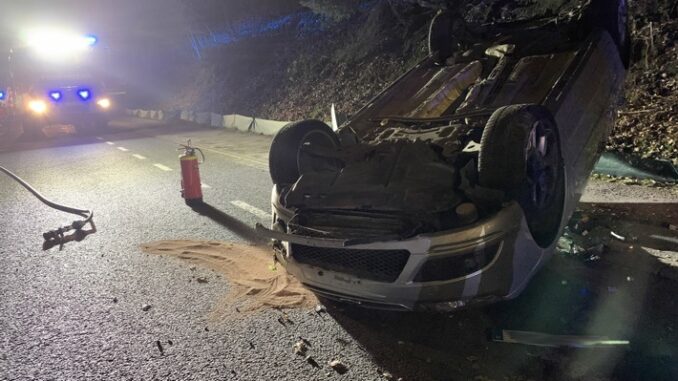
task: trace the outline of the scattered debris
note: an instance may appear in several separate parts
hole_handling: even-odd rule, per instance
[[[250,349],[255,349],[255,346],[254,345],[250,340],[249,345]]]
[[[289,325],[293,325],[294,323],[289,317],[286,313],[283,312],[283,313],[277,320],[281,325],[286,326],[289,324]]]
[[[164,355],[164,349],[160,341],[158,339],[156,342],[157,347],[161,354],[162,355]]]
[[[142,311],[148,311],[152,308],[150,304],[144,304],[142,307]]]
[[[305,361],[311,365],[312,366],[316,368],[320,368],[320,366],[310,355],[305,357]]]
[[[322,313],[328,312],[327,311],[325,306],[321,304],[317,304],[315,308],[315,312],[320,315]]]
[[[348,367],[338,360],[332,360],[327,364],[338,373],[340,374],[344,374],[348,371]]]
[[[377,373],[382,377],[388,381],[392,381],[396,379],[394,377],[390,372],[381,370],[382,369],[377,369]]]
[[[293,350],[296,355],[304,356],[307,354],[308,348],[304,341],[300,340],[295,343],[293,347]]]
[[[623,242],[626,241],[626,238],[623,236],[616,233],[612,231],[610,231],[610,235],[616,239]]]
[[[561,347],[584,348],[593,348],[615,346],[629,345],[629,340],[612,340],[604,336],[582,336],[556,335],[537,332],[521,331],[494,329],[496,330],[492,330],[490,340],[497,342],[523,344],[544,347]]]
[[[470,355],[472,356],[467,356],[466,359],[471,362],[474,362],[479,360],[480,359],[476,356]]]
[[[118,300],[115,296],[112,300],[113,303],[117,303],[118,301]]]
[[[196,277],[196,281],[199,283],[208,283],[208,280],[206,278],[202,277],[198,277],[197,279]]]
[[[306,346],[311,347],[312,347],[311,342],[306,339],[302,337],[299,337],[299,340],[303,342]]]

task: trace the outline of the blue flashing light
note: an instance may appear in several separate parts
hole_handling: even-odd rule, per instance
[[[6,94],[4,90],[0,90],[0,101],[5,100],[6,96]]]
[[[92,35],[87,35],[85,36],[84,37],[84,41],[87,46],[93,46],[98,42],[98,38],[96,36]]]
[[[50,91],[49,94],[50,98],[56,102],[60,101],[61,100],[63,95],[62,94],[60,91]]]
[[[78,96],[83,100],[86,101],[90,99],[92,94],[91,95],[91,91],[88,89],[79,89],[77,92]]]

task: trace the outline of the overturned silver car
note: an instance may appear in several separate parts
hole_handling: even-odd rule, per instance
[[[274,184],[272,195],[273,221],[270,229],[259,225],[257,230],[273,240],[277,259],[306,286],[321,296],[378,308],[410,310],[447,310],[516,297],[552,254],[556,242],[576,206],[616,114],[628,56],[628,41],[625,0],[586,3],[557,17],[482,26],[483,35],[472,41],[454,39],[457,20],[442,11],[432,21],[429,39],[431,55],[392,84],[336,131],[322,122],[311,120],[293,123],[283,128],[274,138],[270,153],[270,171]]]

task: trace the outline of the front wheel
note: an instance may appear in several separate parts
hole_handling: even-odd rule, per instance
[[[330,150],[339,146],[339,140],[337,135],[328,125],[321,121],[315,120],[306,120],[292,123],[285,126],[274,136],[269,153],[269,169],[272,180],[274,184],[290,184],[296,182],[299,177],[304,165],[313,166],[313,162],[318,160],[304,160],[304,148],[311,148],[321,150]]]
[[[488,120],[482,135],[478,162],[479,182],[483,186],[501,190],[520,204],[525,214],[529,228],[536,242],[542,247],[548,247],[555,239],[560,227],[565,191],[564,170],[557,127],[550,113],[545,107],[537,105],[512,105],[498,108]]]

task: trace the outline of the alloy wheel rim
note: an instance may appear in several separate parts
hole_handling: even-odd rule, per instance
[[[529,187],[529,200],[533,207],[538,210],[542,210],[548,206],[553,197],[557,183],[558,172],[557,159],[558,155],[557,148],[557,141],[553,129],[541,121],[537,121],[533,125],[529,133],[527,145],[525,153],[527,182]]]

